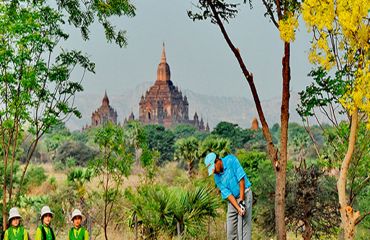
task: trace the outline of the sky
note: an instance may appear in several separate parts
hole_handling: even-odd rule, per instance
[[[95,23],[91,29],[91,39],[85,42],[81,40],[79,32],[73,32],[65,47],[80,49],[88,54],[96,64],[96,74],[87,74],[83,84],[86,93],[99,93],[103,94],[105,90],[110,94],[116,95],[134,88],[144,82],[154,82],[161,55],[163,42],[165,42],[167,61],[171,69],[171,80],[181,89],[189,89],[198,93],[217,96],[242,96],[251,99],[249,87],[235,58],[226,43],[218,27],[208,21],[194,22],[187,17],[187,10],[191,9],[196,10],[193,5],[197,1],[179,0],[138,0],[132,1],[136,8],[136,16],[132,18],[122,17],[113,20],[117,28],[127,31],[128,44],[126,48],[120,48],[113,44],[107,43],[101,26]],[[257,0],[252,11],[248,5],[241,5],[239,15],[228,23],[226,27],[234,43],[240,50],[248,69],[253,73],[257,89],[262,99],[269,99],[281,95],[281,60],[283,52],[283,44],[280,39],[278,31],[268,18],[264,17],[264,7]],[[295,92],[302,91],[310,82],[310,78],[306,76],[312,66],[308,63],[309,37],[305,27],[301,26],[291,47],[291,90]]]

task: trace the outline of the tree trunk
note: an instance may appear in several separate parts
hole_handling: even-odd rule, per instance
[[[308,221],[304,221],[304,228],[305,228],[303,233],[302,236],[304,240],[311,240],[313,234],[313,230],[312,227]]]
[[[108,160],[107,147],[104,148],[105,167],[105,171],[106,176],[104,190],[105,194],[104,203],[104,232],[105,240],[108,240],[107,231],[108,223],[108,219],[109,221],[107,214],[108,216],[107,210],[109,202],[108,197],[109,178],[108,167]]]
[[[282,60],[282,67],[283,87],[282,91],[281,114],[281,140],[280,138],[281,145],[280,158],[279,163],[276,167],[276,175],[275,208],[275,221],[277,236],[279,240],[286,239],[285,212],[285,204],[286,182],[286,171],[288,155],[287,147],[288,143],[288,132],[289,114],[290,82],[290,43],[284,42],[284,56]]]
[[[360,211],[354,211],[352,207],[348,204],[349,202],[347,198],[346,191],[346,184],[347,176],[351,161],[352,157],[355,147],[357,130],[358,118],[358,110],[359,109],[355,108],[351,120],[351,126],[348,147],[347,152],[342,163],[340,171],[339,178],[337,183],[339,204],[340,206],[341,223],[341,227],[343,232],[344,239],[348,240],[349,239],[354,239],[355,233],[355,227],[356,223],[360,216]]]
[[[193,176],[193,169],[194,161],[192,160],[188,160],[188,176],[191,177]]]
[[[107,226],[108,228],[107,224],[104,224],[104,232],[105,240],[108,240],[107,231]]]
[[[211,226],[211,218],[209,215],[208,220],[208,226],[207,230],[208,234],[207,239],[210,240],[211,238],[211,228],[210,230]]]
[[[37,134],[36,132],[36,137],[32,143],[28,150],[27,155],[25,166],[22,172],[21,178],[19,184],[18,191],[16,197],[16,203],[19,204],[19,200],[22,190],[23,184],[25,177],[25,175],[29,165],[34,152],[36,149],[38,142],[42,135],[39,135],[39,131]]]
[[[13,176],[14,164],[16,157],[16,151],[18,146],[17,141],[18,143],[19,125],[18,121],[16,121],[15,124],[15,129],[16,127],[15,134],[12,138],[13,142],[12,152],[12,156],[10,166],[9,183],[9,197],[8,199],[10,205],[12,202],[13,183]]]
[[[284,56],[282,60],[283,70],[282,68],[283,86],[283,90],[281,108],[281,148],[280,161],[278,155],[278,151],[273,143],[271,133],[263,112],[258,93],[254,83],[253,74],[249,71],[245,65],[242,57],[241,57],[239,49],[234,46],[219,16],[214,4],[211,0],[207,0],[208,3],[215,18],[216,22],[220,29],[228,45],[234,54],[247,81],[249,85],[260,121],[262,126],[262,131],[267,144],[267,150],[275,171],[276,178],[275,199],[275,221],[278,240],[286,240],[285,213],[285,202],[286,180],[287,150],[288,134],[287,134],[289,118],[290,78],[290,43],[284,43]],[[278,10],[278,14],[281,14],[281,10]]]
[[[3,191],[3,199],[2,208],[3,226],[3,230],[4,232],[7,228],[7,191],[7,174],[8,156],[8,152],[6,148],[5,150],[5,154],[3,162],[4,162],[4,168]]]
[[[176,224],[177,228],[177,233],[178,237],[181,237],[181,226],[179,221],[177,221],[177,226]]]
[[[135,148],[135,162],[136,166],[139,166],[140,164],[140,160],[142,153],[142,149],[137,146]]]
[[[135,230],[135,240],[138,240],[138,226],[137,215],[135,212],[134,218],[135,224],[134,222],[135,226],[134,224]]]

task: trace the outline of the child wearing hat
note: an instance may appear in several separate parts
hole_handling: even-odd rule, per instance
[[[28,233],[20,223],[21,221],[21,216],[19,213],[18,209],[15,207],[14,207],[10,209],[9,214],[8,223],[9,221],[10,226],[5,232],[4,236],[4,240],[28,240]]]
[[[70,230],[68,236],[68,240],[89,240],[89,235],[87,230],[83,227],[81,225],[83,215],[79,209],[75,209],[72,213],[71,220],[73,224],[73,226]]]
[[[41,222],[42,224],[37,227],[36,233],[35,240],[56,240],[54,232],[50,225],[52,220],[53,214],[48,206],[44,206],[41,210]]]

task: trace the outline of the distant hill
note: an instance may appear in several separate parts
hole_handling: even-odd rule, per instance
[[[250,127],[252,119],[257,116],[253,100],[241,97],[234,97],[212,96],[197,93],[190,90],[183,90],[183,93],[188,97],[189,105],[189,117],[192,119],[195,112],[207,122],[208,120],[211,129],[217,125],[220,121],[226,121],[239,124],[243,128]],[[136,118],[138,116],[140,96],[153,84],[148,82],[138,85],[136,88],[128,90],[119,95],[112,95],[108,93],[110,101],[110,105],[115,108],[118,114],[118,121],[123,123],[123,119],[128,116],[132,110]],[[99,107],[104,94],[103,89],[101,94],[96,94],[82,93],[76,96],[75,103],[82,114],[82,118],[78,119],[72,116],[67,123],[68,127],[74,130],[80,129],[85,125],[90,123],[91,113]],[[271,99],[262,101],[266,118],[270,126],[280,121],[280,98],[273,98]],[[302,122],[295,109],[299,100],[298,93],[291,93],[290,112],[290,122]]]

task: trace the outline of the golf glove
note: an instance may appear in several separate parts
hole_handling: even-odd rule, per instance
[[[246,209],[245,205],[245,201],[241,200],[240,202],[239,200],[239,205],[243,213],[244,216],[245,213],[245,209]]]

